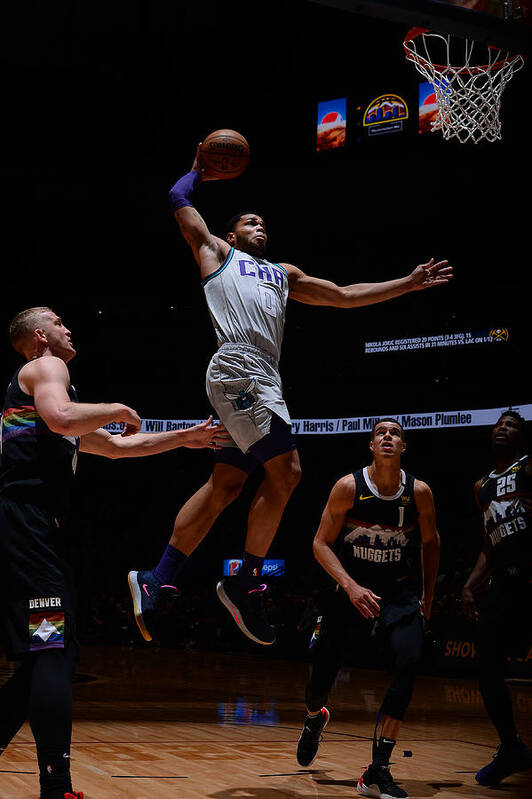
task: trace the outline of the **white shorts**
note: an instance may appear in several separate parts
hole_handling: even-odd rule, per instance
[[[285,401],[282,396],[282,385],[280,376],[274,361],[262,350],[246,344],[223,344],[212,358],[207,369],[206,382],[207,394],[221,421],[227,429],[237,447],[244,453],[254,444],[270,432],[272,414],[276,414],[288,424],[292,424]]]

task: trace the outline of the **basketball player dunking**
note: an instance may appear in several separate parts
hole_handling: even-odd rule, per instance
[[[161,560],[153,571],[130,572],[129,581],[137,623],[145,640],[152,640],[152,626],[164,588],[173,586],[187,558],[205,536],[222,510],[240,493],[250,472],[261,463],[266,474],[254,497],[249,513],[243,562],[237,576],[219,583],[216,592],[239,627],[249,638],[264,645],[273,644],[275,637],[264,612],[263,593],[266,587],[261,578],[263,563],[289,498],[300,478],[300,464],[278,370],[287,298],[313,305],[353,308],[381,302],[409,292],[447,283],[453,274],[446,261],[425,263],[416,267],[408,276],[384,282],[339,286],[330,281],[309,276],[291,264],[269,262],[265,257],[267,237],[265,221],[255,213],[241,213],[230,220],[225,240],[213,235],[192,203],[194,189],[201,180],[209,179],[202,166],[198,149],[192,171],[179,180],[170,192],[171,204],[182,233],[191,248],[199,269],[219,348],[211,360],[207,373],[207,392],[210,400],[232,437],[233,446],[225,446],[218,452],[211,477],[185,504],[177,514],[173,534]]]
[[[532,768],[532,751],[522,743],[515,726],[510,692],[504,678],[507,657],[511,652],[517,654],[530,644],[529,612],[532,606],[532,463],[526,451],[526,421],[515,411],[509,410],[502,414],[492,430],[491,438],[496,468],[475,484],[475,497],[484,519],[484,544],[473,570],[462,589],[462,603],[467,619],[477,622],[477,663],[480,689],[487,712],[499,735],[500,743],[496,756],[476,774],[476,781],[482,785],[495,786],[511,774]],[[474,593],[491,576],[490,583],[484,596],[476,603]]]
[[[308,767],[317,754],[321,733],[329,719],[329,711],[324,707],[345,655],[364,645],[372,631],[378,634],[392,661],[392,677],[377,717],[373,742],[372,761],[358,781],[357,790],[364,795],[385,799],[407,799],[407,793],[396,785],[389,770],[390,758],[412,693],[417,665],[422,655],[423,635],[423,617],[430,617],[435,582],[438,568],[440,543],[436,528],[434,504],[430,487],[401,469],[401,458],[406,446],[401,425],[392,418],[378,421],[371,434],[370,447],[373,457],[371,465],[341,478],[332,489],[314,540],[314,556],[336,583],[336,588],[324,602],[325,606],[311,640],[313,659],[311,677],[306,689],[307,717],[297,746],[297,758],[300,765]]]

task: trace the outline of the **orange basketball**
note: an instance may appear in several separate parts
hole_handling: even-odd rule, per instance
[[[200,163],[209,177],[220,179],[229,179],[237,177],[243,173],[248,165],[250,157],[250,148],[245,138],[236,131],[228,129],[221,129],[210,133],[202,143],[200,149]]]

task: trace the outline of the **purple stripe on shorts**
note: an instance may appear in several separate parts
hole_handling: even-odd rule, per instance
[[[291,431],[291,425],[288,424],[276,414],[272,414],[270,432],[252,445],[245,455],[238,447],[224,447],[215,453],[215,462],[226,463],[242,470],[249,474],[257,467],[259,463],[264,463],[273,458],[286,452],[296,449],[296,444]]]

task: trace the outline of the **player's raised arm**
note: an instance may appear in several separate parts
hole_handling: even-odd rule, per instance
[[[347,308],[359,307],[378,303],[415,291],[448,283],[453,275],[453,269],[446,260],[437,262],[432,257],[427,263],[419,265],[406,277],[375,283],[362,283],[340,286],[331,281],[310,276],[291,264],[281,264],[288,273],[291,298],[306,304]]]
[[[230,245],[226,242],[210,233],[205,221],[193,204],[194,191],[200,182],[212,180],[205,172],[201,165],[200,146],[199,144],[191,171],[179,179],[169,192],[170,204],[183,236],[191,248],[200,269],[201,277],[205,278],[217,269],[226,257],[230,249]]]
[[[381,599],[369,589],[358,584],[346,571],[332,548],[341,530],[347,511],[352,507],[356,490],[355,478],[351,474],[343,477],[334,485],[322,515],[320,525],[313,542],[313,551],[316,559],[325,570],[346,592],[351,602],[365,618],[372,618],[379,615],[380,610],[377,599]]]

